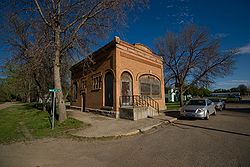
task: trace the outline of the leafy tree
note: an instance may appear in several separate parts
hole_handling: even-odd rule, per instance
[[[231,92],[239,92],[239,89],[234,87],[229,90]]]
[[[226,89],[217,89],[212,92],[217,93],[231,92],[229,91],[231,90]]]
[[[246,85],[242,84],[238,86],[238,89],[241,95],[246,95],[248,93],[248,89]]]
[[[192,96],[207,97],[211,95],[211,91],[209,89],[202,87],[201,88],[194,86],[190,86],[190,87],[184,94],[186,95],[191,94]]]
[[[202,28],[195,25],[188,25],[178,34],[172,32],[168,32],[165,36],[156,39],[155,44],[158,54],[163,56],[165,68],[166,80],[168,82],[174,83],[178,89],[180,102],[181,107],[183,104],[183,93],[187,91],[190,87],[194,85],[202,87],[211,85],[216,77],[222,77],[231,73],[233,68],[234,61],[233,57],[237,52],[237,50],[230,50],[223,52],[220,49],[220,44],[219,40],[210,38],[208,33],[205,28]]]

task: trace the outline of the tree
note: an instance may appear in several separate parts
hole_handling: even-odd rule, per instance
[[[54,87],[58,89],[62,89],[61,80],[61,62],[62,58],[67,51],[76,45],[81,45],[87,47],[88,41],[96,37],[101,37],[108,33],[106,31],[112,28],[112,24],[114,20],[118,21],[122,21],[125,15],[125,11],[129,8],[133,7],[139,1],[129,0],[97,0],[87,1],[83,0],[63,1],[58,0],[52,1],[42,1],[34,0],[37,10],[41,17],[43,22],[52,30],[53,34],[54,41],[53,42],[55,51],[54,54]],[[59,121],[62,122],[67,118],[65,105],[62,91],[58,93],[59,105]]]
[[[5,75],[7,76],[6,81],[12,81],[12,89],[17,89],[16,93],[23,99],[21,100],[28,102],[36,100],[37,101],[42,102],[44,111],[49,97],[49,88],[53,88],[53,56],[54,50],[51,44],[53,40],[51,30],[45,27],[45,25],[35,21],[22,18],[17,13],[13,12],[14,13],[8,13],[5,19],[5,24],[1,28],[1,41],[8,45],[12,53],[12,57],[6,62],[5,67]],[[68,53],[61,59],[61,68],[64,74],[62,75],[63,85],[66,85],[66,79],[69,69],[72,64]]]
[[[198,88],[200,87],[193,86],[189,86],[191,87],[184,93],[185,95],[192,94],[190,95],[195,96],[206,97],[211,95],[211,91],[209,89],[202,87]]]
[[[239,88],[235,87],[231,88],[230,88],[229,92],[239,92]]]
[[[248,93],[248,89],[246,85],[242,84],[241,83],[238,87],[238,89],[241,95],[246,95]]]
[[[18,16],[22,18],[21,20],[31,21],[26,29],[31,31],[23,30],[34,35],[26,34],[20,38],[21,43],[14,41],[15,44],[18,44],[18,52],[17,57],[25,57],[21,59],[22,69],[29,69],[22,67],[27,67],[32,64],[35,68],[38,62],[43,66],[32,71],[24,71],[30,75],[26,76],[32,76],[32,80],[39,86],[44,75],[39,75],[48,72],[43,69],[51,69],[53,73],[53,77],[52,81],[55,88],[62,90],[62,80],[68,80],[62,77],[66,74],[63,69],[63,65],[67,65],[68,58],[71,57],[81,56],[89,52],[89,48],[99,40],[107,36],[108,34],[114,27],[125,23],[126,13],[131,8],[143,6],[147,5],[147,0],[94,0],[90,1],[80,0],[67,0],[63,1],[57,0],[53,1],[41,0],[33,0],[33,2],[27,1],[12,1],[14,2],[10,9],[14,13],[18,13]],[[67,118],[63,92],[59,92],[57,96],[58,97],[59,115],[59,121],[62,122]],[[22,30],[18,29],[18,33],[22,34]],[[50,64],[48,62],[52,62],[52,68],[50,68]],[[91,60],[91,55],[90,57],[86,60]],[[25,11],[22,13],[19,11]]]
[[[217,93],[221,93],[230,92],[230,90],[226,89],[217,89],[212,92]]]
[[[164,63],[165,67],[164,71],[166,76],[166,81],[174,83],[178,89],[180,102],[180,105],[183,106],[183,93],[189,89],[190,87],[195,85],[200,87],[204,86],[206,87],[212,84],[216,77],[222,77],[231,73],[233,68],[234,60],[234,56],[237,52],[237,50],[220,51],[220,43],[218,39],[214,39],[210,38],[208,33],[205,28],[202,28],[195,25],[188,25],[178,34],[172,32],[168,32],[165,36],[156,39],[155,46],[158,52],[158,54],[163,56]]]

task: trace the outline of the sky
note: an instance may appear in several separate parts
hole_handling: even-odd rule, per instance
[[[168,31],[179,32],[182,27],[186,24],[193,23],[198,25],[207,27],[210,33],[214,36],[221,38],[221,50],[226,50],[234,48],[238,48],[240,52],[236,59],[235,68],[233,74],[226,77],[216,79],[216,83],[212,85],[212,89],[222,88],[227,89],[238,86],[240,84],[244,84],[250,87],[250,0],[149,0],[149,7],[142,10],[136,10],[129,12],[127,20],[128,22],[126,27],[111,33],[109,37],[103,44],[107,43],[113,39],[115,35],[120,37],[121,39],[130,43],[141,43],[149,47],[154,50],[153,41],[158,37],[165,35]],[[3,51],[3,47],[0,45],[0,66],[2,65],[4,60],[9,54],[9,53]]]
[[[229,89],[233,87],[236,87],[240,84],[244,84],[250,86],[250,0],[151,0],[148,9],[146,9],[129,14],[128,19],[128,27],[121,32],[117,32],[113,35],[118,35],[121,39],[131,43],[141,43],[146,45],[154,50],[153,41],[158,37],[165,35],[168,31],[179,32],[182,27],[186,24],[193,23],[198,25],[207,27],[212,36],[221,37],[221,50],[226,50],[234,48],[238,48],[240,52],[236,59],[236,62],[233,74],[226,77],[216,79],[216,83],[212,85],[211,89],[216,89],[220,88]],[[110,40],[114,37],[111,35]]]

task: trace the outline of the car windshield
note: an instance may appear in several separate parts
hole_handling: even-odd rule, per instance
[[[190,100],[187,105],[205,105],[205,100]]]
[[[209,99],[213,102],[220,102],[220,99]]]

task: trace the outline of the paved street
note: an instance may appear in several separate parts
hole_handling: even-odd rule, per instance
[[[118,139],[91,141],[74,141],[67,139],[46,139],[25,143],[18,143],[10,145],[0,145],[0,163],[2,167],[9,166],[34,166],[46,167],[67,166],[115,166],[113,167],[122,166],[174,166],[227,166],[250,166],[250,162],[249,158],[250,152],[250,111],[247,105],[242,105],[238,106],[232,105],[228,105],[228,111],[218,112],[216,116],[211,116],[209,120],[195,120],[191,119],[179,120],[173,124],[164,125],[140,135],[132,136]]]

